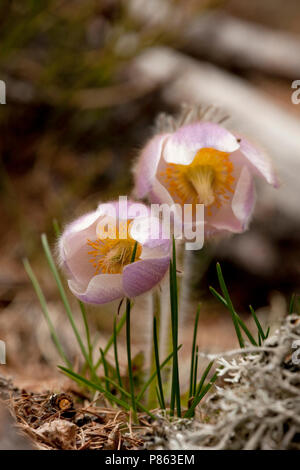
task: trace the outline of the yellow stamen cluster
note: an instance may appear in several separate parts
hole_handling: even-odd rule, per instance
[[[229,159],[229,154],[210,148],[203,148],[197,152],[191,164],[185,165],[169,163],[165,169],[160,175],[161,181],[165,184],[174,200],[182,205],[187,203],[194,204],[204,204],[208,209],[208,214],[210,214],[212,206],[220,207],[222,203],[229,199],[229,193],[233,192],[232,185],[234,181],[233,172],[234,167],[232,163]]]
[[[95,268],[95,275],[100,273],[105,274],[117,274],[122,272],[124,267],[131,262],[132,253],[136,242],[130,235],[129,228],[131,221],[127,221],[127,236],[125,239],[123,234],[119,234],[124,230],[117,231],[116,238],[107,238],[103,239],[99,238],[93,241],[89,239],[86,244],[92,248],[88,253],[91,257],[90,261]],[[141,246],[138,242],[135,261],[139,260],[142,250]]]

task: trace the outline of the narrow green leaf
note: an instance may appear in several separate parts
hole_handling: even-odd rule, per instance
[[[294,292],[291,296],[290,300],[288,313],[290,314],[294,313],[295,308],[293,307],[295,307],[295,303],[296,295]]]
[[[161,395],[159,391],[158,386],[156,386],[155,389],[158,402],[161,409],[165,409],[164,403],[162,401]]]
[[[251,313],[252,316],[255,322],[260,336],[263,341],[265,338],[264,332],[262,327],[253,308],[250,304],[249,306]]]
[[[117,340],[117,335],[116,318],[114,318],[113,333],[114,354],[115,359],[116,371],[117,379],[120,387],[123,387],[122,379],[121,379],[119,363],[118,357]],[[104,356],[104,351],[103,354]]]
[[[194,326],[193,337],[192,347],[191,356],[190,375],[189,397],[190,399],[193,393],[193,382],[194,368],[195,352],[196,344],[196,340],[198,325],[200,310],[200,306],[199,304],[196,314]]]
[[[90,381],[84,377],[78,374],[73,371],[62,366],[58,366],[64,373],[79,382],[85,385],[89,388],[98,391],[103,394],[106,398],[124,408],[128,411],[130,410],[130,406],[124,401],[115,396],[109,392],[99,383],[95,383]]]
[[[100,348],[100,352],[102,359],[103,366],[104,370],[105,377],[108,378],[108,365],[103,352],[102,348]],[[105,381],[106,389],[109,393],[109,383],[107,379]]]
[[[117,383],[109,377],[105,377],[105,379],[123,395],[130,399],[131,399],[131,394],[129,393],[122,387]],[[136,400],[136,404],[138,408],[139,408],[150,416],[151,418],[156,419],[155,415],[152,414],[143,404]]]
[[[51,252],[46,235],[47,234],[42,234],[42,243],[45,254],[50,268],[57,285],[60,295],[68,317],[70,323],[82,353],[90,369],[91,374],[94,380],[98,381],[98,378],[89,357],[77,328],[70,305],[66,294],[59,274],[52,256]]]
[[[83,319],[86,336],[88,351],[89,356],[91,363],[93,360],[93,347],[91,341],[89,328],[87,318],[86,310],[84,305],[79,299],[78,302],[82,316]],[[56,237],[59,238],[61,234],[61,229],[58,221],[55,217],[53,220],[53,226]]]
[[[137,400],[140,401],[146,391],[155,378],[157,374],[157,371],[154,371],[153,373],[147,381],[143,386],[141,390],[137,396]],[[160,366],[160,370],[162,370],[173,357],[173,352],[171,352],[167,357],[161,364]],[[178,351],[181,349],[182,345],[179,345],[178,347]]]
[[[247,327],[238,314],[233,309],[235,319],[239,322],[238,323],[242,328],[250,341],[253,345],[257,346],[257,343]],[[229,310],[233,317],[233,314],[225,298],[220,295],[213,287],[208,288],[214,296]]]
[[[226,301],[211,285],[209,288],[210,291],[217,299],[218,300],[228,309],[228,306]]]
[[[236,312],[236,317],[237,319],[239,324],[247,336],[252,345],[257,346],[257,343],[247,327],[238,314]]]
[[[61,233],[61,230],[57,219],[55,217],[52,222],[53,224],[53,226],[54,232],[57,238],[60,237]]]
[[[198,345],[196,346],[195,357],[194,373],[193,391],[193,396],[197,395],[196,394],[196,388],[198,372]]]
[[[120,332],[126,321],[126,312],[124,312],[124,313],[117,325],[116,330],[116,334],[117,336]],[[103,351],[105,356],[113,344],[114,340],[114,334],[112,334],[107,343],[106,346]],[[102,362],[102,360],[101,355],[94,367],[97,372],[97,368],[98,369]]]
[[[241,348],[244,348],[244,343],[240,328],[239,329],[239,324],[236,312],[235,311],[227,288],[225,282],[222,272],[221,267],[219,263],[216,264],[218,278],[221,290],[225,299],[228,308],[231,313],[232,319],[238,340]]]
[[[87,343],[88,351],[89,358],[91,363],[93,362],[93,346],[91,340],[89,328],[87,318],[86,310],[84,305],[80,300],[78,301],[79,305],[83,320],[85,331]]]
[[[202,390],[202,388],[207,377],[210,371],[214,361],[211,361],[206,368],[203,374],[202,375],[196,391],[196,396],[200,394]]]
[[[258,336],[258,345],[261,346],[262,344],[262,339],[260,334],[258,330],[257,334]]]
[[[184,418],[189,418],[193,417],[195,409],[200,402],[203,398],[208,392],[213,385],[216,380],[218,376],[218,375],[216,372],[208,384],[203,388],[202,392],[199,393],[194,399],[190,407],[186,412],[184,415]]]
[[[153,342],[154,344],[155,362],[157,379],[160,398],[160,402],[162,410],[163,409],[165,409],[165,402],[163,389],[161,375],[160,367],[159,352],[158,348],[157,327],[157,321],[155,316],[153,319]]]
[[[55,345],[58,352],[62,359],[69,368],[72,368],[71,362],[67,358],[64,351],[62,346],[56,334],[55,329],[49,314],[46,300],[40,285],[32,269],[28,259],[23,260],[24,267],[31,281],[39,301],[47,323],[49,328],[52,339]]]

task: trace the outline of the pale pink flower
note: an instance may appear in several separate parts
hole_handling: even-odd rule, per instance
[[[159,132],[147,144],[142,151],[137,161],[134,169],[135,181],[135,195],[139,198],[146,198],[153,203],[181,204],[182,208],[184,204],[205,204],[205,232],[207,236],[216,232],[242,232],[247,228],[255,203],[254,176],[260,176],[276,188],[279,184],[271,161],[266,154],[243,137],[234,135],[219,124],[211,122],[197,121],[178,126],[174,129]]]
[[[59,241],[58,247],[60,262],[66,274],[70,290],[78,298],[84,302],[95,304],[101,304],[125,297],[135,297],[151,289],[161,281],[169,267],[170,255],[170,240],[163,239],[161,235],[152,240],[148,229],[151,225],[150,211],[144,204],[128,201],[128,212],[120,208],[118,202],[100,204],[96,210],[81,217],[66,227]],[[102,233],[106,233],[116,224],[115,238],[104,237]],[[135,261],[131,264],[131,259],[136,240],[137,246]],[[111,208],[115,209],[115,217],[111,212]]]

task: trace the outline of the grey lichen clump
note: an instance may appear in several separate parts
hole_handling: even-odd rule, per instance
[[[280,449],[300,449],[300,317],[296,315],[289,315],[279,330],[260,347],[245,350],[231,351],[224,354],[218,360],[219,375],[223,377],[224,385],[216,387],[216,391],[207,401],[201,410],[205,417],[201,422],[195,420],[189,425],[185,422],[170,423],[164,422],[163,430],[152,441],[151,447],[163,449],[259,449],[263,450]]]

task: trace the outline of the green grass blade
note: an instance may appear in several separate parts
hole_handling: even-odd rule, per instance
[[[165,406],[163,402],[162,403],[162,398],[160,393],[159,390],[158,386],[155,387],[156,395],[157,399],[160,407],[160,409],[165,409]]]
[[[106,389],[109,393],[109,383],[107,379],[108,377],[108,365],[103,352],[102,348],[100,348],[100,352],[102,359],[103,366],[104,370],[105,378],[106,376],[105,383]]]
[[[163,388],[162,384],[160,367],[159,352],[158,348],[157,329],[157,321],[155,316],[153,319],[153,335],[154,349],[155,359],[156,373],[159,391],[161,408],[165,410],[165,402]]]
[[[260,334],[258,330],[257,334],[258,336],[258,345],[261,346],[262,344],[262,339]]]
[[[194,326],[193,337],[192,347],[191,356],[190,375],[189,395],[190,399],[193,394],[193,384],[194,366],[195,356],[196,340],[198,325],[200,310],[200,306],[199,304],[196,314]]]
[[[131,399],[131,394],[129,393],[122,387],[117,383],[109,377],[104,377],[105,379],[123,395],[130,399]],[[136,400],[137,409],[138,408],[139,408],[150,416],[151,418],[156,419],[155,415],[152,414],[143,404]]]
[[[53,224],[53,226],[54,232],[57,238],[59,238],[61,234],[61,230],[57,219],[55,217],[52,222]]]
[[[83,320],[85,331],[87,343],[88,351],[89,358],[91,363],[93,362],[93,346],[91,341],[90,332],[88,324],[86,310],[84,304],[80,301],[78,301],[79,305]]]
[[[218,375],[216,372],[208,384],[203,388],[202,392],[201,392],[196,396],[191,405],[184,415],[184,418],[190,418],[194,416],[195,409],[198,405],[202,399],[208,392],[213,385],[216,380],[217,380]]]
[[[130,406],[124,401],[115,396],[106,390],[100,383],[96,383],[92,382],[71,370],[66,368],[62,366],[58,366],[60,370],[61,370],[67,375],[72,378],[76,381],[86,386],[91,389],[98,391],[103,394],[106,398],[122,407],[128,411],[130,410]]]
[[[202,388],[207,377],[212,367],[214,361],[211,361],[206,368],[201,378],[196,391],[196,396],[200,394],[202,390]]]
[[[235,319],[236,319],[239,325],[243,329],[249,340],[253,345],[257,346],[257,343],[247,327],[240,317],[235,311],[233,308],[233,310]],[[233,314],[225,298],[220,294],[212,287],[209,288],[212,294],[229,310],[230,310],[231,314],[234,315]]]
[[[290,314],[294,313],[295,307],[294,309],[295,303],[296,295],[294,292],[291,296],[289,306],[288,313]]]
[[[123,327],[126,321],[126,313],[125,311],[121,318],[116,327],[116,336],[117,336]],[[114,342],[114,334],[112,334],[107,343],[103,351],[104,355],[105,357],[106,355],[113,344]],[[95,370],[97,370],[101,364],[102,362],[102,360],[101,355],[94,367]]]
[[[120,387],[123,387],[120,371],[118,356],[117,339],[116,317],[114,318],[113,332],[113,336],[114,354],[115,362],[117,379]],[[104,351],[103,354],[104,356]]]
[[[139,401],[140,401],[144,394],[155,378],[157,373],[155,370],[153,373],[147,381],[143,386],[136,399]],[[171,352],[167,357],[161,364],[160,366],[160,370],[162,370],[173,357],[173,352]],[[179,345],[178,347],[178,351],[181,349],[182,345]]]
[[[204,383],[210,371],[214,361],[211,361],[206,368],[203,374],[202,375],[197,388],[195,392],[194,393],[194,399],[201,393]],[[194,416],[194,411],[191,415],[191,417]],[[189,409],[190,407],[192,405],[189,405]],[[192,401],[191,403],[193,403]]]
[[[226,301],[211,285],[209,288],[210,291],[216,298],[218,300],[228,309],[228,306]]]
[[[78,302],[82,316],[86,335],[87,344],[89,357],[91,362],[93,362],[93,348],[90,336],[89,326],[88,326],[86,310],[84,305],[79,299]],[[57,238],[59,238],[61,234],[61,229],[58,221],[55,217],[52,222],[53,222],[53,226],[54,232]]]
[[[232,317],[232,319],[238,340],[241,348],[244,348],[244,342],[239,325],[238,319],[231,300],[222,272],[221,267],[219,263],[218,262],[216,266],[217,270],[217,273],[220,286],[222,292]]]
[[[195,357],[194,373],[193,382],[193,396],[197,395],[196,394],[196,388],[198,372],[198,345],[196,346]]]
[[[128,367],[129,385],[130,383],[131,400],[133,413],[134,421],[136,421],[136,407],[134,389],[133,374],[132,370],[131,349],[131,340],[130,321],[130,317],[131,309],[130,300],[126,298],[126,335],[127,355]]]
[[[239,324],[247,336],[252,345],[257,346],[259,346],[258,345],[253,336],[250,332],[249,330],[238,314],[236,312],[236,317],[237,319]]]
[[[96,381],[98,379],[88,354],[83,343],[80,335],[77,328],[70,305],[66,294],[59,274],[52,256],[51,252],[46,235],[42,233],[42,243],[43,247],[48,263],[57,285],[60,295],[68,317],[70,323],[82,353],[90,369],[91,374]]]
[[[265,338],[264,332],[262,327],[252,306],[251,305],[249,306],[251,313],[251,314],[255,322],[260,336],[263,341]]]
[[[66,365],[70,368],[73,368],[71,363],[66,356],[62,346],[56,334],[54,326],[52,322],[49,314],[46,300],[42,290],[38,281],[32,269],[28,259],[24,259],[23,261],[25,269],[30,279],[39,301],[47,323],[49,328],[52,339],[60,356]]]

